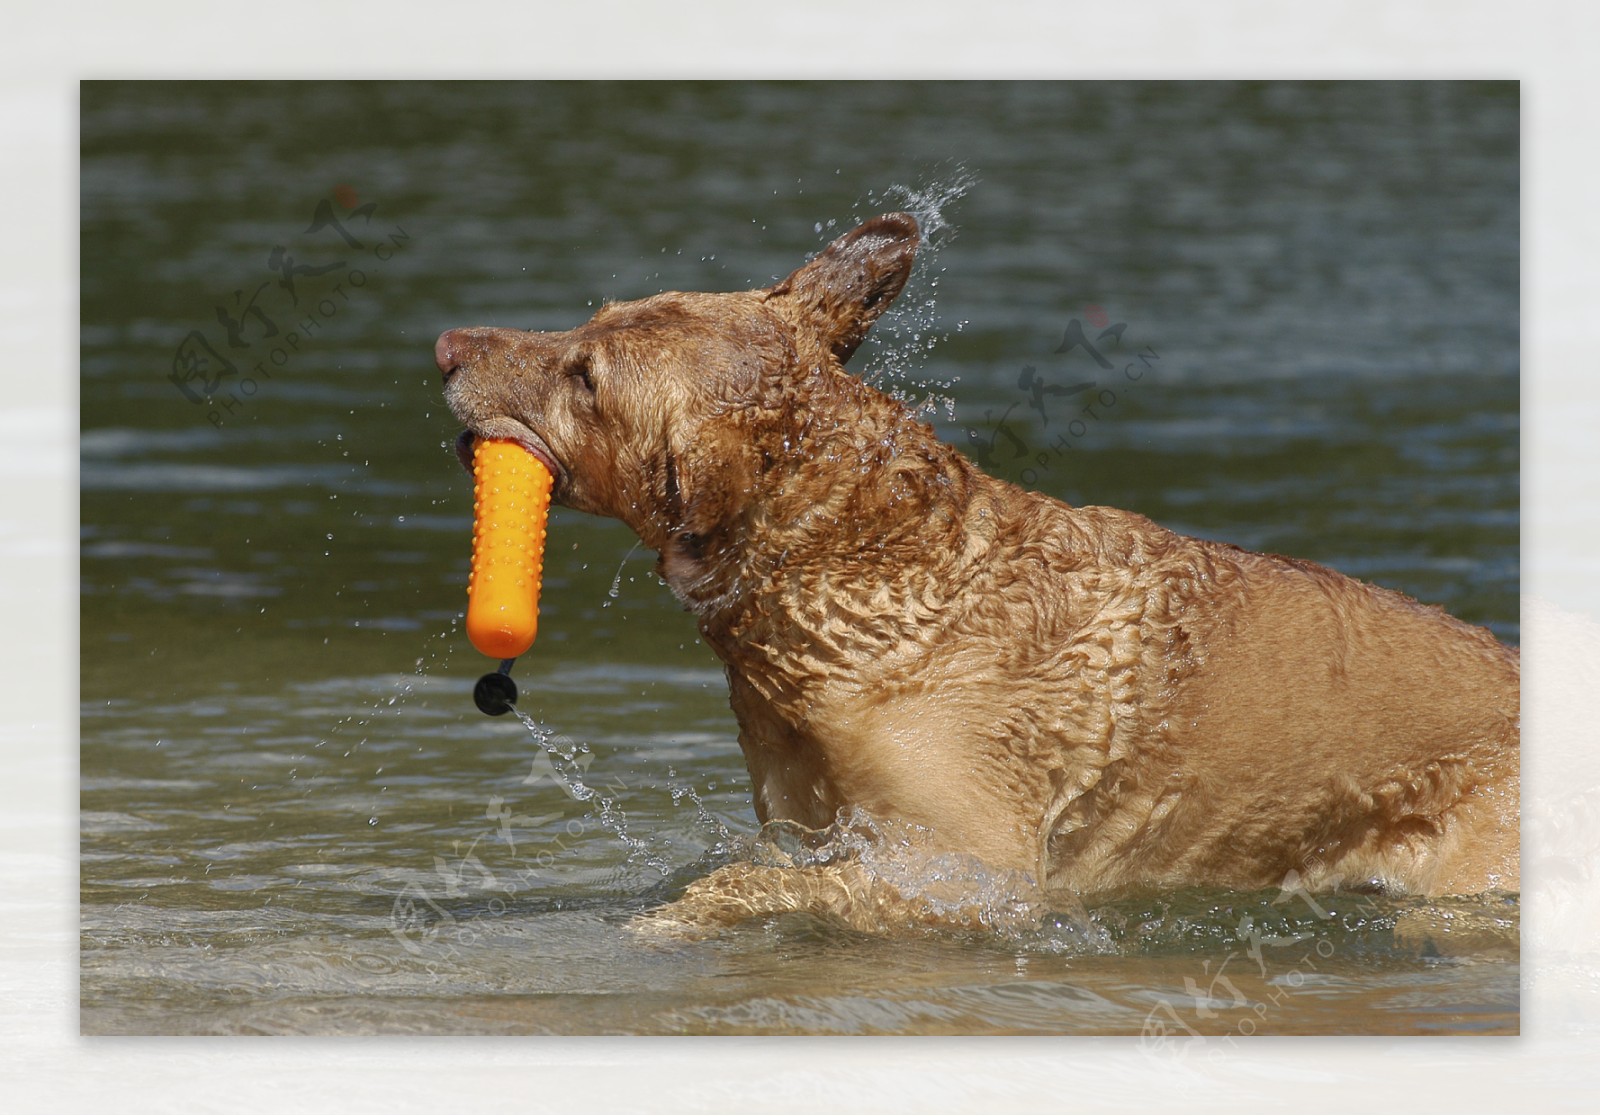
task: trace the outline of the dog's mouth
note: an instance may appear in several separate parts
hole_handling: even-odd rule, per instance
[[[490,425],[494,428],[480,433],[470,429],[463,429],[455,440],[455,452],[464,469],[471,475],[473,471],[473,458],[478,437],[509,440],[521,446],[542,463],[551,473],[555,481],[554,488],[559,493],[567,478],[567,473],[542,439],[524,426],[511,420],[493,420]]]

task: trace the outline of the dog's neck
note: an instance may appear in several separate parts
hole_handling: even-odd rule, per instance
[[[858,670],[861,663],[914,650],[937,629],[991,535],[978,504],[987,504],[987,478],[901,404],[843,372],[821,371],[798,387],[780,407],[768,409],[752,431],[764,461],[753,498],[736,524],[718,538],[699,540],[697,554],[663,552],[662,570],[693,612],[709,645],[733,668],[762,676],[780,691],[786,679],[815,679]]]

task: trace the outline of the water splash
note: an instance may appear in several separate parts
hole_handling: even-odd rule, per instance
[[[694,806],[698,826],[713,837],[716,845],[721,845],[733,839],[733,834],[724,823],[713,815],[706,806],[697,789],[690,783],[679,780],[674,769],[667,769],[669,794],[674,805],[679,807],[686,798]],[[714,782],[711,789],[715,789]]]
[[[892,184],[881,192],[868,191],[865,200],[871,214],[891,208],[910,212],[917,220],[923,239],[922,251],[936,253],[956,234],[957,228],[949,219],[948,209],[967,194],[978,182],[976,176],[960,163],[951,164],[947,175],[928,179],[917,185]]]
[[[888,210],[902,210],[913,214],[923,238],[906,288],[870,334],[870,356],[861,376],[920,415],[940,409],[953,419],[956,402],[952,392],[960,376],[932,377],[919,375],[933,351],[966,323],[946,324],[938,315],[936,291],[944,268],[937,263],[940,252],[958,233],[950,211],[978,182],[975,176],[960,164],[953,164],[946,173],[914,185],[893,184],[881,191],[869,191],[856,215],[857,221]]]
[[[620,595],[620,589],[624,567],[643,543],[636,540],[622,559],[613,578],[607,595],[608,599],[601,603],[601,608],[609,608],[614,600],[618,599]]]
[[[816,831],[792,822],[769,822],[756,835],[732,842],[729,851],[757,866],[799,870],[850,864],[865,870],[868,892],[882,885],[897,897],[887,930],[926,928],[974,930],[1019,939],[1036,933],[1047,910],[1036,882],[1026,873],[992,867],[974,856],[937,845],[930,830],[910,823],[877,818],[857,807],[841,811],[838,820],[828,828]],[[871,894],[859,896],[867,906],[873,905]]]
[[[1373,957],[1444,958],[1443,964],[1517,956],[1519,906],[1515,896],[1497,895],[1459,900],[1431,900],[1344,892],[1319,895],[1311,903],[1279,889],[1249,892],[1196,888],[1096,897],[1091,904],[1072,894],[1043,891],[1028,873],[991,867],[976,857],[938,846],[923,827],[877,818],[858,809],[841,812],[836,823],[820,831],[791,822],[770,822],[755,834],[730,841],[720,848],[718,868],[746,864],[756,872],[734,875],[748,890],[736,893],[759,913],[781,911],[770,902],[793,897],[800,911],[815,892],[800,876],[829,868],[831,884],[849,889],[848,913],[831,913],[856,930],[898,935],[922,931],[972,932],[1017,951],[1017,956],[1188,956],[1198,958],[1196,973],[1234,960],[1263,976],[1289,980],[1314,952],[1318,968],[1368,964]],[[649,928],[676,932],[697,922],[692,904],[683,923],[670,907]]]
[[[586,745],[576,744],[565,750],[557,741],[564,739],[523,711],[513,708],[513,712],[548,756],[553,770],[573,798],[589,806],[596,821],[629,850],[625,863],[639,863],[666,876],[672,869],[664,857],[652,850],[648,842],[629,833],[626,816],[616,799],[587,784],[584,780],[584,765],[578,764],[577,755],[588,752]]]

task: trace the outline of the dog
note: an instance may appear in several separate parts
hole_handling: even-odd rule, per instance
[[[1519,654],[1486,632],[1390,590],[1358,582],[1314,563],[1178,535],[1131,511],[1065,503],[988,476],[905,407],[844,370],[849,358],[905,284],[921,239],[913,216],[892,212],[855,227],[773,287],[729,293],[668,293],[605,306],[574,330],[450,329],[435,346],[465,465],[475,438],[512,438],[543,460],[554,476],[556,503],[625,522],[659,557],[657,569],[724,664],[758,820],[823,830],[851,814],[907,825],[939,848],[1078,896],[1151,888],[1361,887],[1428,897],[1519,890]],[[814,910],[875,926],[895,899],[855,863],[805,868],[725,868],[690,888],[685,920],[718,923],[788,909]]]

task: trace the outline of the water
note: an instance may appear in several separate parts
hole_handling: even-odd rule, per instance
[[[894,205],[946,221],[898,306],[852,363],[1002,473],[1073,502],[1126,506],[1180,530],[1333,564],[1519,639],[1518,101],[1504,86],[780,85],[88,85],[82,91],[82,1028],[87,1032],[1124,1033],[1158,1044],[1253,1033],[1503,1033],[1519,1027],[1515,899],[1429,908],[1359,896],[1168,894],[1048,911],[992,929],[877,938],[790,915],[701,941],[641,942],[626,923],[717,866],[761,852],[720,668],[623,527],[557,510],[552,519],[538,646],[516,666],[523,718],[487,719],[471,706],[471,683],[492,666],[460,631],[470,539],[470,484],[455,461],[430,346],[442,328],[473,324],[566,329],[605,298],[754,285],[780,276],[853,220]],[[233,364],[231,409],[189,402],[167,374],[193,330]],[[943,896],[980,895],[998,912],[1019,896],[967,864],[881,863]],[[1113,370],[1082,349],[1056,353],[1075,318]],[[352,243],[314,214],[324,198]],[[232,349],[218,306],[241,330]]]

